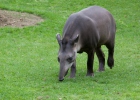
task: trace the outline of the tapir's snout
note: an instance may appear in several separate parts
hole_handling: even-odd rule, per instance
[[[59,81],[63,81],[65,76],[67,75],[68,71],[68,69],[66,72],[63,70],[64,71],[60,70],[59,77]]]

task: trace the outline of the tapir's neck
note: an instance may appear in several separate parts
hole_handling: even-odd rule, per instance
[[[69,40],[74,38],[78,35],[79,35],[79,39],[77,43],[76,44],[75,48],[74,49],[75,52],[77,53],[81,48],[80,37],[81,39],[80,35],[79,24],[78,26],[76,22],[75,24],[73,23],[70,24],[66,26],[65,27],[64,31],[63,32],[63,37],[62,41],[69,41]]]

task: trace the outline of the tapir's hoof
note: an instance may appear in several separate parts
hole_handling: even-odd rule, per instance
[[[106,70],[104,68],[100,68],[99,67],[98,72],[102,72]]]
[[[86,76],[94,76],[94,73],[87,73]]]
[[[75,74],[71,74],[70,77],[71,78],[75,78]]]
[[[108,67],[111,69],[112,69],[114,65]]]
[[[108,62],[107,60],[108,65],[110,68],[111,70],[114,65],[114,59],[112,58],[108,58]]]

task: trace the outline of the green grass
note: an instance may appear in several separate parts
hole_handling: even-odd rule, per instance
[[[140,100],[140,35],[140,0],[101,0],[48,0],[0,0],[0,9],[4,9],[32,13],[41,16],[45,21],[36,26],[32,26],[23,28],[9,28],[11,27],[0,28],[0,100],[61,100]],[[96,72],[98,68],[98,64],[97,57],[95,57],[94,68],[95,73],[95,77],[86,77],[86,60],[87,58],[85,53],[78,55],[77,60],[77,71],[75,79],[69,79],[68,75],[63,82],[59,82],[58,79],[59,63],[58,65],[57,59],[58,45],[55,36],[57,32],[61,33],[65,22],[69,15],[91,5],[98,5],[104,7],[110,11],[113,15],[116,21],[117,25],[116,41],[115,52],[115,66],[111,71],[106,64],[106,71],[102,73]],[[104,46],[103,49],[107,57],[107,50]]]

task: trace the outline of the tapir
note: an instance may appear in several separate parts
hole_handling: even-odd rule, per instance
[[[93,66],[94,56],[95,52],[97,56],[99,61],[99,67],[98,71],[104,71],[105,69],[105,57],[103,52],[101,48],[102,45],[105,45],[108,49],[108,56],[107,63],[111,70],[114,65],[114,51],[115,41],[116,25],[115,21],[113,17],[109,11],[99,6],[91,6],[89,7],[84,9],[78,12],[71,14],[64,25],[62,39],[59,33],[56,34],[56,37],[59,45],[58,60],[58,61],[60,65],[59,77],[59,81],[63,81],[65,76],[66,75],[67,75],[68,70],[71,69],[70,75],[70,79],[71,78],[75,77],[76,71],[76,57],[77,53],[87,52],[87,76],[94,76]]]

